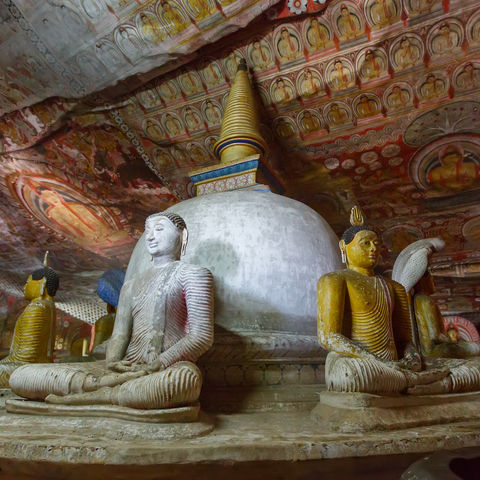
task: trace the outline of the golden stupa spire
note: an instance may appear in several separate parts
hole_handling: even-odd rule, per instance
[[[246,62],[243,58],[238,67],[228,98],[221,128],[220,137],[214,147],[215,153],[222,163],[230,163],[257,154],[263,155],[267,149],[267,145],[265,141],[262,137],[259,130],[259,117],[252,87],[249,79]]]

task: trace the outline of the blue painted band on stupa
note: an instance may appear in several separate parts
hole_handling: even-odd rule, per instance
[[[192,174],[190,178],[193,183],[200,183],[209,180],[240,173],[247,171],[253,170],[258,168],[259,163],[258,159],[254,159],[246,162],[237,163],[232,165],[220,165],[218,169],[208,171],[193,175]]]
[[[215,148],[215,154],[219,159],[222,151],[226,148],[233,145],[247,145],[255,147],[260,150],[262,154],[265,154],[265,146],[261,143],[256,140],[249,138],[239,138],[237,137],[233,139],[228,139],[217,144]]]

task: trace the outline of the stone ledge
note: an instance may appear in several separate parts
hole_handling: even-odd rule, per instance
[[[39,401],[33,401],[22,399],[10,399],[6,401],[6,410],[10,413],[14,413],[35,415],[58,416],[117,418],[123,420],[140,422],[164,424],[179,423],[188,423],[195,422],[199,416],[200,406],[198,402],[196,404],[182,407],[163,409],[154,409],[144,410],[114,405],[92,405],[84,406],[51,404]]]
[[[197,438],[177,438],[166,434],[165,425],[160,425],[101,418],[49,417],[0,413],[0,467],[9,462],[50,462],[52,466],[52,478],[66,478],[54,476],[54,465],[71,465],[72,472],[81,465],[92,467],[106,465],[135,465],[145,467],[150,466],[168,471],[169,466],[190,465],[193,469],[202,464],[240,464],[264,462],[306,462],[330,459],[343,459],[405,454],[419,454],[438,450],[480,446],[480,421],[422,427],[397,431],[341,433],[324,430],[312,420],[310,412],[267,413],[211,415],[211,422],[216,428],[209,433]]]
[[[439,424],[452,424],[471,420],[480,422],[480,392],[426,396],[411,396],[407,395],[389,396],[384,396],[361,393],[346,393],[326,391],[320,393],[320,401],[312,412],[313,419],[318,422],[319,428],[345,433],[396,430]]]

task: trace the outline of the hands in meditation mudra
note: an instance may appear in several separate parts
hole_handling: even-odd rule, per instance
[[[107,348],[106,362],[78,363],[55,365],[39,364],[19,367],[10,378],[10,385],[15,394],[31,399],[44,400],[48,403],[75,405],[93,405],[97,404],[117,405],[139,409],[159,409],[190,405],[198,400],[202,383],[202,374],[194,362],[213,344],[213,278],[210,270],[180,261],[181,253],[185,248],[188,236],[184,219],[173,213],[166,212],[152,215],[146,219],[144,236],[148,252],[153,258],[149,268],[126,282],[121,291],[114,331]]]
[[[437,361],[439,368],[424,369],[422,359],[414,345],[414,329],[407,292],[401,284],[375,274],[374,270],[379,258],[380,241],[376,232],[365,224],[361,212],[354,207],[351,217],[352,226],[343,233],[340,247],[347,269],[330,273],[321,277],[318,284],[318,335],[320,344],[330,352],[327,357],[325,371],[327,389],[339,392],[358,392],[376,394],[394,394],[405,393],[419,395],[464,392],[480,389],[480,364],[477,360],[464,361]]]

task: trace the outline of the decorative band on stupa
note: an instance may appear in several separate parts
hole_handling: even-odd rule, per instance
[[[267,144],[260,133],[260,124],[253,90],[250,83],[246,62],[243,58],[238,67],[228,98],[221,128],[220,136],[214,147],[215,155],[219,158],[222,163],[234,162],[246,157],[257,154],[264,156],[267,150]]]

